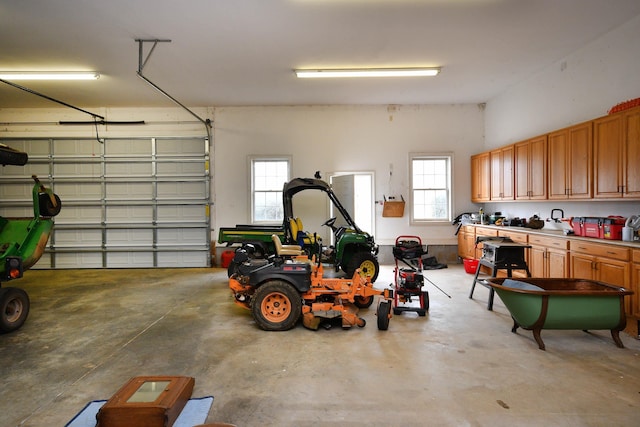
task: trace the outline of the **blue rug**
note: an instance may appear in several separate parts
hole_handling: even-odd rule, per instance
[[[175,427],[192,427],[195,425],[204,424],[213,402],[213,395],[207,397],[190,399],[185,406],[173,425]],[[96,417],[98,411],[106,402],[106,400],[91,401],[68,423],[64,427],[95,427],[97,422]]]

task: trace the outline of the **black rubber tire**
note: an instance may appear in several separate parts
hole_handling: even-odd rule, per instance
[[[428,291],[421,291],[421,297],[422,301],[421,308],[428,312],[429,309],[429,295]]]
[[[358,296],[354,297],[354,305],[359,308],[364,309],[364,308],[368,308],[373,304],[374,300],[374,296],[372,295],[368,297],[364,297]]]
[[[380,267],[377,258],[369,252],[356,252],[350,259],[344,270],[348,277],[353,277],[355,270],[359,268],[361,269],[361,273],[370,277],[373,284],[379,275]],[[373,272],[369,271],[373,268]],[[371,266],[372,268],[366,267]]]
[[[388,330],[389,324],[389,320],[390,320],[389,316],[391,309],[391,302],[386,300],[380,302],[377,309],[377,324],[379,330]]]
[[[14,149],[4,144],[0,144],[0,165],[16,165],[21,166],[25,165],[28,161],[28,154],[24,152]]]
[[[17,288],[10,287],[6,288],[0,288],[0,333],[6,333],[14,331],[20,328],[26,320],[30,309],[30,302],[27,294],[24,290]]]
[[[273,280],[259,286],[255,292],[251,302],[251,308],[254,319],[259,327],[264,330],[271,331],[283,331],[288,330],[294,327],[300,318],[302,310],[302,298],[296,289],[290,284],[286,282],[278,280]]]
[[[40,193],[38,197],[39,197],[39,207],[40,215],[44,217],[51,217],[55,216],[60,212],[61,208],[61,201],[57,194],[53,194],[56,202],[56,206],[54,206],[49,195],[45,193]]]

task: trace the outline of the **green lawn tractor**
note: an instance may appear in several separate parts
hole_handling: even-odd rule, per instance
[[[33,266],[43,254],[53,226],[53,217],[59,213],[61,208],[61,202],[58,196],[41,184],[37,177],[33,175],[34,184],[32,189],[33,209],[33,217],[23,218],[4,217],[0,215],[0,333],[12,332],[20,328],[27,318],[30,307],[30,302],[27,294],[24,290],[14,287],[1,287],[5,282],[21,278],[24,272]],[[0,143],[0,165],[25,165],[28,160],[27,154],[13,149]]]

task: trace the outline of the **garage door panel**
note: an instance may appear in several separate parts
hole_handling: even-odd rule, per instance
[[[142,242],[143,247],[145,242],[153,241],[153,229],[108,229],[106,232],[106,245],[107,249],[111,247],[118,248],[122,248],[140,246]]]
[[[55,192],[60,196],[61,200],[68,200],[72,198],[79,200],[100,200],[102,190],[100,182],[92,183],[83,183],[63,182],[61,183],[56,183]]]
[[[89,248],[100,247],[102,243],[102,233],[100,229],[79,230],[57,229],[55,235],[55,242],[56,246],[62,249],[83,248]]]
[[[101,164],[97,162],[91,163],[54,163],[52,175],[58,179],[64,178],[80,183],[95,180],[99,180],[102,174],[102,168]]]
[[[105,155],[110,156],[137,155],[151,155],[153,151],[153,141],[150,139],[130,139],[125,138],[121,139],[109,139],[108,144],[105,148]]]
[[[201,163],[187,163],[165,162],[160,162],[157,167],[157,171],[159,175],[164,176],[176,175],[189,176],[200,176],[204,173],[205,165]]]
[[[153,206],[147,206],[143,205],[141,206],[130,205],[126,206],[110,206],[106,208],[106,224],[135,224],[143,222],[149,224],[152,222],[154,217]]]
[[[172,221],[194,221],[201,222],[206,220],[206,209],[199,205],[191,206],[187,205],[183,206],[164,206],[158,206],[157,216],[159,221],[169,222]]]
[[[107,255],[107,264],[113,268],[145,268],[154,267],[154,257],[152,253],[144,252],[109,252]]]
[[[196,156],[202,153],[202,140],[198,138],[158,138],[156,152],[157,150],[158,155],[183,155],[188,154]]]
[[[32,189],[24,185],[18,183],[14,184],[9,183],[7,184],[2,184],[0,187],[0,196],[4,202],[8,199],[17,200],[27,200],[31,198],[32,194]]]
[[[119,183],[107,183],[105,189],[107,199],[118,200],[151,200],[153,197],[153,188],[152,184],[147,182],[139,183],[130,182],[126,183],[117,182]]]
[[[33,217],[33,207],[14,207],[2,207],[2,216],[7,217],[13,217],[20,218]]]
[[[161,198],[174,198],[178,199],[183,198],[196,199],[201,199],[206,187],[204,183],[200,182],[182,182],[178,183],[162,182],[157,185],[158,197]]]
[[[74,158],[80,155],[86,155],[90,158],[93,157],[100,157],[103,149],[102,144],[95,139],[55,139],[53,142],[52,154],[59,157]]]
[[[153,171],[151,163],[122,162],[117,163],[111,163],[106,165],[105,172],[108,177],[118,177],[122,176],[131,177],[150,177]]]
[[[23,166],[11,165],[2,166],[2,176],[7,178],[12,177],[24,179],[27,183],[34,184],[30,177],[33,175],[37,175],[38,177],[45,178],[49,175],[49,166],[45,164],[29,163]]]
[[[170,246],[173,245],[182,245],[186,247],[196,244],[205,244],[205,235],[202,231],[202,229],[159,229],[157,232],[157,239],[158,245]]]
[[[185,267],[199,267],[207,264],[207,255],[201,252],[183,251],[176,251],[174,252],[160,252],[158,255],[158,264],[168,267],[174,267],[178,268]]]
[[[68,268],[101,268],[104,266],[102,253],[98,252],[94,252],[80,253],[76,252],[70,253],[57,251],[55,254],[55,261],[51,261],[50,267],[61,268],[61,269]],[[43,257],[36,265],[42,267],[44,266]]]
[[[59,214],[55,218],[55,225],[63,225],[67,226],[77,224],[77,225],[90,224],[100,224],[102,220],[102,208],[99,206],[74,206],[65,202],[66,199],[61,195],[62,208]],[[56,231],[58,228],[54,228]]]

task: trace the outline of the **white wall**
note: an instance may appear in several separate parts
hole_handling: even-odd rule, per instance
[[[640,15],[630,21],[549,67],[542,70],[532,78],[513,87],[487,102],[485,115],[486,125],[486,142],[487,148],[502,146],[605,115],[612,106],[626,100],[640,97]]]
[[[475,105],[446,105],[441,106],[405,105],[401,106],[307,106],[273,107],[227,107],[214,109],[215,174],[215,227],[249,223],[249,176],[247,155],[292,155],[292,176],[310,177],[319,169],[326,178],[327,172],[348,171],[373,171],[375,175],[375,199],[382,200],[384,194],[408,197],[408,162],[410,152],[439,153],[449,151],[454,153],[454,213],[475,209],[470,202],[470,186],[469,155],[483,150],[483,110]],[[380,244],[392,244],[397,236],[403,234],[418,235],[428,243],[455,243],[455,228],[448,224],[421,226],[410,226],[408,211],[403,218],[382,218],[382,206],[376,205],[375,238]]]
[[[530,79],[515,86],[487,102],[485,114],[486,138],[486,149],[502,146],[605,115],[612,106],[624,101],[640,97],[640,15],[543,70]],[[487,212],[499,211],[514,216],[527,217],[538,211],[543,218],[549,216],[552,208],[563,208],[567,217],[589,215],[598,216],[615,214],[625,216],[640,213],[640,202],[596,202],[492,203],[484,207]]]

